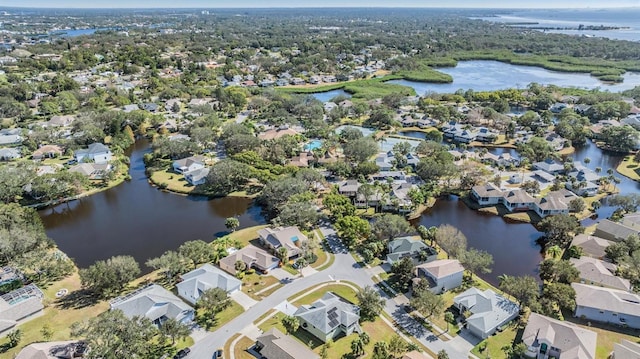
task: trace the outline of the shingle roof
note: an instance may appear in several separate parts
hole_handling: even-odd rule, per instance
[[[605,249],[610,245],[614,243],[599,237],[584,234],[580,234],[573,239],[572,245],[582,248],[584,254],[596,258],[604,258],[606,254]]]
[[[139,290],[129,298],[123,297],[117,298],[111,302],[111,310],[122,310],[127,317],[143,316],[153,321],[163,317],[172,318],[180,321],[191,314],[194,309],[167,290],[157,284],[152,284]]]
[[[237,260],[242,260],[247,266],[256,265],[258,268],[265,269],[272,267],[274,263],[278,263],[279,259],[271,255],[264,250],[253,245],[247,245],[241,249],[220,260],[229,267],[233,268]]]
[[[579,258],[571,258],[570,261],[576,267],[580,273],[580,278],[588,284],[601,285],[607,287],[629,291],[631,288],[631,284],[629,280],[624,278],[619,277],[614,274],[617,268],[615,264],[606,262],[590,257],[583,257]]]
[[[635,343],[628,340],[623,339],[620,343],[614,343],[614,359],[636,359],[640,358],[640,344]]]
[[[337,326],[342,325],[347,327],[359,321],[359,307],[350,303],[331,292],[326,292],[322,298],[310,305],[302,305],[293,315],[301,318],[325,334],[332,332]]]
[[[614,289],[576,283],[572,283],[572,286],[576,292],[576,304],[583,307],[609,311],[617,313],[622,313],[634,316],[640,316],[640,296],[636,294],[625,291]]]
[[[503,196],[503,192],[497,186],[492,183],[487,183],[487,184],[475,186],[471,189],[481,197],[499,197]]]
[[[267,228],[259,229],[258,234],[261,239],[268,243],[275,248],[285,247],[288,251],[290,257],[301,253],[301,249],[297,247],[295,243],[299,241],[303,242],[309,239],[295,226],[288,226],[290,227]]]
[[[454,302],[457,306],[462,305],[469,310],[472,314],[467,320],[468,325],[472,325],[486,333],[503,324],[511,317],[519,312],[519,307],[516,303],[512,302],[489,289],[482,291],[477,288],[473,287],[454,297]]]
[[[464,268],[457,259],[445,259],[443,260],[437,260],[432,262],[426,263],[416,266],[416,270],[420,268],[429,273],[433,277],[437,279],[445,277],[455,273],[463,272]]]
[[[317,359],[320,357],[307,347],[290,336],[285,335],[276,328],[272,328],[257,338],[257,343],[261,346],[260,353],[263,358],[270,359]]]
[[[198,299],[202,292],[212,288],[220,288],[228,292],[237,288],[241,285],[241,281],[218,268],[217,268],[210,264],[205,264],[198,268],[181,276],[183,281],[177,284],[178,292],[192,293],[193,297],[194,298]]]
[[[625,226],[622,224],[611,221],[607,219],[604,219],[597,225],[596,230],[606,233],[611,235],[617,239],[625,239],[634,234],[638,234],[639,231],[629,227]]]
[[[525,345],[535,347],[539,346],[540,342],[545,341],[560,349],[562,359],[595,359],[597,333],[580,327],[570,322],[556,320],[536,313],[531,313],[526,327],[522,336],[522,340]]]

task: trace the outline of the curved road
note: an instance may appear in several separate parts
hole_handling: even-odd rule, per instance
[[[322,222],[319,228],[325,237],[328,244],[335,254],[335,261],[329,268],[307,277],[296,278],[240,315],[213,332],[209,332],[191,347],[191,352],[187,358],[192,359],[211,359],[215,350],[223,347],[230,338],[252,324],[255,320],[281,303],[291,296],[304,290],[325,282],[340,280],[347,280],[356,284],[361,287],[370,286],[376,287],[369,270],[360,266],[342,244],[335,232],[328,222]],[[407,314],[402,307],[382,291],[378,290],[382,297],[386,300],[385,311],[401,326],[411,335],[417,339],[434,352],[445,349],[451,358],[467,358],[472,345],[465,340],[461,336],[445,342],[429,331]]]

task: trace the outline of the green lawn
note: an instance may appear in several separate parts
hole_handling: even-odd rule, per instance
[[[624,160],[620,162],[619,166],[616,168],[617,172],[631,179],[636,181],[640,181],[640,162],[634,162],[634,155],[628,155]]]
[[[231,305],[221,312],[216,315],[216,321],[214,326],[207,329],[210,331],[214,331],[223,325],[227,323],[244,312],[244,308],[237,303],[231,299]]]
[[[292,304],[299,306],[303,304],[310,304],[321,298],[324,294],[328,292],[332,292],[337,295],[353,303],[357,303],[356,295],[356,291],[349,287],[345,285],[339,284],[332,284],[322,287],[307,295],[297,300]]]
[[[512,346],[517,336],[519,330],[525,330],[519,327],[514,320],[503,332],[499,332],[483,341],[473,348],[472,353],[481,359],[500,358],[506,358],[506,354],[502,348],[506,346]],[[482,351],[479,350],[486,345],[486,348]]]
[[[165,188],[170,191],[180,193],[191,193],[196,187],[187,182],[182,174],[175,173],[171,170],[167,169],[168,170],[156,171],[151,174],[150,179],[153,183],[162,188]]]
[[[251,347],[256,343],[254,341],[250,339],[245,336],[243,336],[236,344],[234,348],[234,357],[237,359],[254,359],[256,358],[245,350]]]
[[[596,358],[608,358],[608,356],[613,350],[615,343],[619,343],[623,339],[625,339],[635,343],[640,343],[640,330],[637,330],[599,323],[580,319],[567,314],[565,316],[565,320],[572,322],[586,329],[597,332]]]
[[[253,298],[257,300],[262,299],[262,295],[256,295],[256,293],[262,290],[267,287],[279,282],[277,278],[269,275],[261,275],[256,273],[252,273],[254,274],[246,275],[242,280],[243,284],[242,287],[242,291]]]
[[[258,236],[257,231],[269,226],[265,225],[259,225],[238,230],[230,234],[231,239],[239,241],[243,247],[247,245],[252,241],[256,240],[257,242]]]

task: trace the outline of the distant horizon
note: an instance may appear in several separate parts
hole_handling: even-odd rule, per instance
[[[387,0],[325,0],[320,5],[316,2],[310,2],[302,0],[237,0],[233,2],[225,2],[221,4],[214,4],[218,1],[192,0],[184,0],[177,3],[171,0],[118,0],[89,2],[78,0],[58,0],[54,2],[43,0],[7,0],[0,8],[37,9],[124,9],[254,9],[272,9],[357,8],[412,8],[471,9],[498,9],[537,10],[547,9],[576,10],[597,10],[635,8],[640,8],[640,0],[610,0],[604,7],[601,0],[542,0],[534,1],[530,0],[520,1],[498,0],[488,1],[466,0],[434,0],[430,1],[410,0],[395,0],[392,7]]]

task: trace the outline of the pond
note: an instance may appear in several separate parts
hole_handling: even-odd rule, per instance
[[[347,92],[342,89],[335,89],[337,90],[333,90],[325,92],[321,92],[310,94],[317,99],[322,102],[327,102],[334,98],[338,96],[342,96],[347,98],[351,98],[353,96]]]
[[[494,259],[493,269],[491,273],[480,276],[495,286],[499,284],[498,277],[505,273],[512,275],[532,275],[537,278],[537,267],[542,258],[539,247],[535,242],[543,234],[527,223],[511,222],[495,215],[482,213],[469,208],[455,196],[449,196],[439,199],[433,207],[424,212],[420,218],[414,221],[414,225],[434,226],[438,227],[442,224],[449,224],[459,229],[467,238],[469,247],[487,251],[493,255]]]
[[[251,199],[231,197],[215,199],[195,196],[182,196],[161,191],[148,184],[142,157],[149,150],[147,140],[139,140],[131,152],[131,180],[109,190],[79,200],[38,211],[48,234],[67,255],[75,260],[78,266],[85,268],[97,260],[125,254],[131,255],[142,265],[147,259],[156,257],[168,250],[174,250],[186,241],[198,239],[209,241],[216,235],[223,235],[226,230],[224,223],[227,217],[238,217],[241,228],[265,223],[260,207],[254,206]]]
[[[450,68],[441,68],[437,70],[453,76],[453,82],[446,84],[438,84],[401,80],[392,80],[387,83],[398,84],[414,88],[418,95],[423,95],[428,92],[447,93],[453,93],[460,89],[466,90],[471,89],[475,91],[491,91],[512,88],[524,88],[529,84],[535,82],[541,84],[551,84],[563,87],[574,87],[590,89],[598,88],[614,92],[618,92],[633,88],[640,85],[640,73],[627,73],[623,75],[625,82],[617,84],[607,84],[585,73],[569,73],[552,71],[539,67],[513,65],[496,61],[486,61],[460,61],[456,67]]]

